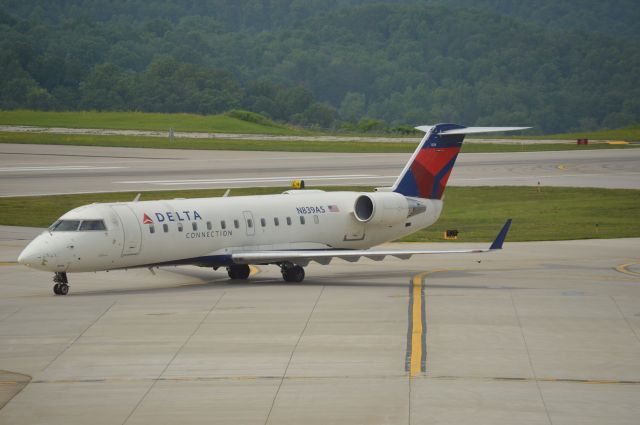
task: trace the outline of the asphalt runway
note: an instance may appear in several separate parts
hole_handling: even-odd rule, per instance
[[[3,144],[0,148],[0,196],[17,196],[74,193],[206,188],[224,188],[266,186],[286,186],[294,179],[302,178],[310,185],[362,185],[391,186],[411,154],[369,154],[218,151],[175,150]],[[531,185],[593,187],[640,189],[640,149],[613,150],[565,151],[528,153],[461,154],[450,179],[451,185]]]
[[[450,255],[399,261],[347,263],[336,261],[330,266],[309,265],[304,283],[284,284],[276,267],[260,266],[248,282],[230,281],[224,272],[192,267],[160,269],[155,276],[145,270],[70,275],[71,291],[65,298],[51,294],[51,275],[13,264],[21,248],[38,230],[0,226],[0,407],[0,424],[376,424],[638,424],[640,406],[640,239],[505,243],[505,250],[487,255]]]

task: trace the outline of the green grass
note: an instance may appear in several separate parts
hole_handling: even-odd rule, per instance
[[[513,225],[508,237],[509,241],[560,240],[603,238],[640,237],[640,190],[626,190],[567,188],[542,188],[540,193],[534,187],[448,187],[443,215],[436,224],[407,237],[403,241],[442,241],[445,229],[459,229],[459,242],[492,241],[506,218],[513,218]],[[0,224],[7,225],[46,227],[68,210],[81,205],[96,202],[129,201],[135,197],[136,192],[112,193],[26,197],[0,198]],[[223,194],[224,190],[190,190],[182,191],[144,192],[141,200],[219,196]],[[230,196],[279,193],[287,188],[259,188],[233,189]],[[326,190],[348,190],[369,191],[370,187],[331,187]]]
[[[63,135],[43,133],[6,133],[0,132],[0,143],[95,146],[144,148],[181,149],[255,151],[317,152],[414,152],[417,143],[353,142],[297,141],[249,140],[199,139],[175,139],[171,142],[167,138],[114,136],[80,135]]]
[[[168,131],[172,127],[175,131],[188,132],[213,132],[281,135],[335,134],[350,136],[365,137],[369,136],[394,138],[399,137],[407,137],[399,135],[318,132],[312,132],[297,128],[293,128],[271,122],[266,125],[240,120],[223,114],[206,116],[194,114],[178,113],[110,112],[52,112],[25,110],[0,110],[0,125],[19,125],[47,127],[116,129]],[[499,137],[519,139],[549,139],[570,140],[580,138],[587,138],[597,140],[640,140],[640,125],[633,125],[628,127],[616,129],[575,133],[567,133],[547,135],[525,136],[509,133]]]
[[[636,124],[628,127],[616,129],[593,131],[570,133],[565,133],[549,135],[533,136],[515,136],[514,138],[520,139],[525,138],[532,139],[569,140],[583,138],[594,140],[634,141],[640,141],[640,125]]]
[[[81,128],[114,129],[146,130],[167,131],[171,128],[178,132],[209,132],[284,135],[292,135],[307,134],[308,132],[276,124],[265,125],[249,122],[223,115],[170,114],[158,113],[128,112],[51,112],[20,110],[13,110],[9,111],[0,111],[0,125],[20,125],[46,127]]]
[[[640,232],[640,190],[542,187],[540,192],[534,187],[447,187],[443,213],[440,219],[434,226],[420,231],[405,239],[409,241],[438,240],[446,229],[458,229],[460,241],[470,241],[489,240],[493,238],[506,218],[513,218],[513,226],[509,236],[509,241],[554,240],[565,240],[603,238],[640,237]]]
[[[315,141],[234,140],[212,139],[175,139],[169,142],[168,138],[120,136],[76,135],[64,135],[44,133],[22,133],[0,132],[0,143],[94,146],[144,148],[183,149],[218,150],[259,151],[311,152],[378,153],[410,153],[415,150],[418,140],[414,143],[380,142],[367,142],[349,141],[345,142]],[[531,144],[525,145],[509,144],[464,143],[462,152],[470,153],[491,152],[526,152],[572,150],[615,149],[636,148],[640,146],[595,144],[582,146],[570,144]]]

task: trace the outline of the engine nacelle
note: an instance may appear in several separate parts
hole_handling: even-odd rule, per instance
[[[365,223],[383,225],[394,225],[402,222],[410,216],[410,206],[408,200],[403,195],[393,192],[373,192],[375,193],[362,194],[357,197],[354,203],[353,212],[355,219],[361,223]]]

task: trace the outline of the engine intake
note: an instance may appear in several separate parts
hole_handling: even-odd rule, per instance
[[[368,194],[362,194],[357,197],[354,203],[353,213],[355,218],[358,222],[365,223],[387,225],[391,226],[403,222],[406,218],[410,216],[411,210],[408,200],[401,194],[390,192],[375,192]]]
[[[365,195],[360,195],[356,200],[354,207],[354,212],[355,218],[359,221],[364,223],[369,222],[372,218],[375,212],[375,205],[373,201],[369,196]]]

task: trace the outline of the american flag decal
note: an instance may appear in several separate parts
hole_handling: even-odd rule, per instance
[[[328,205],[328,211],[331,212],[339,212],[339,209],[337,205]]]

